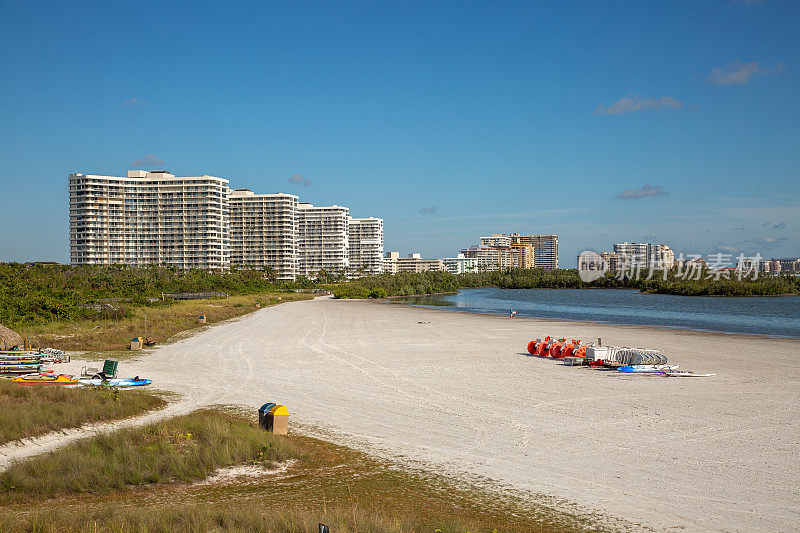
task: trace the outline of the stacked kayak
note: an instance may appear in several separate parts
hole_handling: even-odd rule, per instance
[[[83,378],[78,380],[79,384],[90,386],[97,386],[110,387],[125,388],[143,386],[151,384],[153,380],[136,378],[115,378],[104,380],[97,378]]]
[[[36,373],[28,374],[16,377],[12,381],[24,386],[49,386],[72,385],[78,385],[78,381],[71,376],[64,374],[58,374],[48,373]]]
[[[25,374],[38,371],[41,367],[40,353],[5,351],[0,353],[0,375],[14,375]]]

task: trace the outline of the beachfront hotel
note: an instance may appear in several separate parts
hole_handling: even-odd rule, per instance
[[[167,171],[152,171],[130,170],[125,177],[91,175],[79,173],[69,174],[70,263],[74,265],[97,265],[120,264],[139,266],[154,264],[185,269],[223,270],[229,268],[229,231],[228,180],[212,176],[177,177]]]
[[[367,218],[349,218],[348,225],[349,269],[352,275],[358,276],[379,274],[383,272],[383,220],[378,218],[371,217]]]
[[[178,177],[166,171],[130,170],[125,177],[104,176],[75,173],[69,176],[70,228],[70,260],[72,265],[102,265],[119,264],[135,266],[158,265],[183,269],[226,270],[231,267],[270,270],[277,280],[293,281],[298,275],[314,278],[322,271],[351,276],[377,274],[383,271],[383,220],[378,218],[351,218],[348,208],[335,205],[321,207],[299,201],[297,196],[283,193],[257,194],[247,189],[229,189],[229,180],[212,176]]]
[[[247,189],[236,189],[230,195],[229,201],[230,211],[230,265],[235,268],[271,269],[277,280],[294,280],[297,274],[298,258],[297,226],[298,208],[298,197],[290,194],[279,193],[273,194],[255,194]]]
[[[326,206],[317,206],[304,202],[298,203],[297,236],[299,250],[298,263],[298,275],[314,278],[321,272],[336,273],[346,272],[349,266],[349,248],[348,231],[349,209],[338,205]]]

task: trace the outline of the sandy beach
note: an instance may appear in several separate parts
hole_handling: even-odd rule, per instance
[[[800,341],[584,323],[474,315],[373,302],[318,299],[264,309],[143,355],[138,361],[121,365],[122,373],[150,378],[157,387],[181,393],[185,410],[208,404],[237,404],[255,409],[268,400],[288,405],[292,423],[316,428],[355,447],[457,476],[483,476],[514,488],[573,502],[582,508],[657,529],[741,531],[787,531],[800,529],[800,421]],[[528,340],[549,335],[660,349],[684,369],[717,373],[715,377],[686,379],[625,375],[564,365],[524,355]]]

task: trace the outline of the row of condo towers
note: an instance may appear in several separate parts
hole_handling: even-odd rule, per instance
[[[246,189],[230,190],[227,179],[211,176],[177,177],[166,171],[146,171],[132,170],[124,177],[73,174],[69,176],[70,222],[70,262],[75,265],[121,264],[142,266],[154,264],[184,269],[225,270],[231,268],[271,269],[277,280],[294,280],[297,276],[316,277],[322,271],[353,276],[374,274],[382,271],[383,239],[383,220],[376,218],[351,218],[348,208],[336,205],[322,207],[298,201],[299,197],[289,194],[256,194]]]

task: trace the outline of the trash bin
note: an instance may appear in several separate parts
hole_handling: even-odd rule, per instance
[[[268,424],[274,434],[285,435],[288,433],[288,411],[285,406],[279,405],[274,407],[270,410]]]
[[[140,337],[138,337],[130,340],[130,350],[141,350],[143,346],[143,339]]]
[[[207,320],[205,315],[201,315],[198,319],[198,323],[201,324],[206,324]]]
[[[277,405],[274,403],[266,403],[258,409],[259,425],[262,429],[266,430],[268,429],[266,419],[267,421],[267,415],[270,409],[271,409]]]

